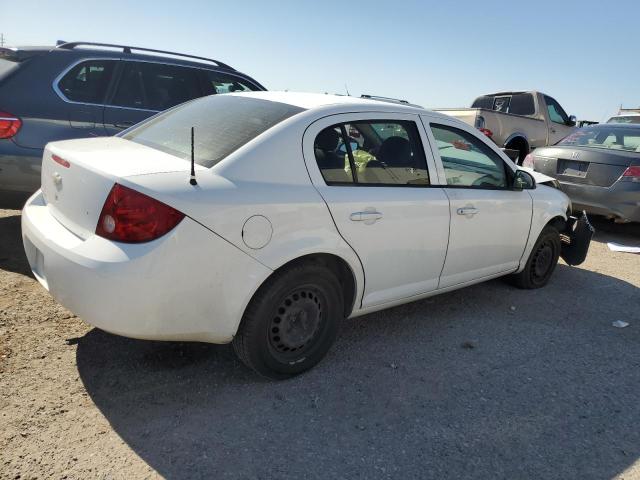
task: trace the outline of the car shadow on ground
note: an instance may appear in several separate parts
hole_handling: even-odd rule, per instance
[[[27,261],[22,242],[21,231],[21,216],[17,211],[15,215],[0,217],[0,270],[9,271],[32,277],[32,273]]]
[[[635,246],[640,246],[640,223],[616,223],[612,220],[609,220],[604,217],[598,216],[590,216],[589,218],[596,231],[593,240],[603,243],[612,242],[620,243],[624,245]]]
[[[115,336],[94,329],[78,341],[77,365],[87,392],[118,434],[145,461],[165,478],[326,478],[610,478],[622,472],[640,458],[640,402],[640,342],[639,289],[632,284],[591,271],[560,265],[550,285],[538,291],[522,291],[495,281],[344,322],[335,347],[318,367],[297,378],[275,383],[256,376],[237,361],[230,346],[136,341]],[[613,319],[624,319],[633,325],[622,330],[610,326]]]

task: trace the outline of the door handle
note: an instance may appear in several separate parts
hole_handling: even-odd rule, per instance
[[[375,211],[362,211],[358,212],[351,213],[350,218],[351,221],[357,222],[361,221],[368,225],[374,223],[378,220],[382,218],[382,213]]]
[[[113,126],[120,129],[126,129],[134,125],[134,122],[121,122],[113,124],[115,125]]]
[[[479,210],[474,207],[463,207],[457,209],[457,214],[460,215],[469,215],[473,216],[479,212]]]

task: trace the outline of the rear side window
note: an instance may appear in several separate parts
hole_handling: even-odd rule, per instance
[[[106,90],[111,78],[116,60],[89,60],[80,63],[75,66],[65,74],[63,78],[58,82],[57,86],[61,94],[67,99],[71,101],[84,103],[99,104],[103,104]]]
[[[327,128],[319,133],[315,140],[314,147],[316,160],[326,184],[356,183],[360,185],[381,186],[411,186],[430,185],[425,155],[415,123],[408,121],[397,121],[372,120],[335,125]]]
[[[231,75],[215,71],[205,70],[204,72],[206,76],[207,90],[206,94],[222,94],[227,93],[259,90],[258,88],[249,82]]]
[[[517,115],[525,115],[523,116],[532,115],[535,113],[535,107],[533,97],[531,94],[525,94],[514,94],[511,98],[509,113]]]
[[[157,116],[126,133],[123,138],[133,141],[188,160],[191,154],[191,126],[195,129],[194,155],[196,163],[206,167],[211,167],[239,148],[267,130],[286,119],[305,110],[288,104],[234,95],[212,95],[185,104]]]
[[[126,61],[124,65],[119,83],[111,103],[117,106],[150,110],[160,111],[203,95],[199,84],[198,69],[148,62],[134,62]]]

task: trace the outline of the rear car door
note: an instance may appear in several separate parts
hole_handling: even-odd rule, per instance
[[[104,125],[109,134],[114,134],[143,120],[158,112],[203,95],[199,69],[175,65],[144,61],[127,61],[122,62],[121,71],[118,82],[105,106]]]
[[[503,158],[481,138],[459,124],[442,119],[434,120],[426,116],[422,118],[430,127],[431,143],[438,167],[442,169],[440,176],[446,184],[445,191],[450,201],[451,219],[450,234],[447,256],[440,280],[440,289],[516,270],[524,251],[528,238],[532,215],[532,199],[527,191],[515,191],[510,188],[514,172]]]
[[[307,129],[303,142],[304,157],[313,183],[327,204],[337,228],[344,239],[349,243],[361,260],[365,276],[365,284],[362,307],[370,307],[436,290],[445,258],[449,229],[449,202],[441,187],[432,185],[431,179],[436,177],[435,163],[429,151],[424,149],[428,141],[416,115],[386,114],[349,114],[332,116],[317,121]]]

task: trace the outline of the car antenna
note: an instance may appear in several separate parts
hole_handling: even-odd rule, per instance
[[[197,183],[195,173],[195,166],[194,145],[194,128],[192,125],[191,130],[191,165],[190,184],[195,186]]]

